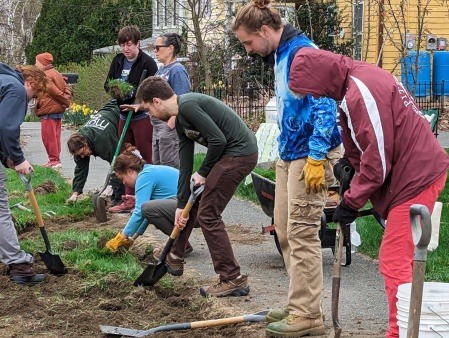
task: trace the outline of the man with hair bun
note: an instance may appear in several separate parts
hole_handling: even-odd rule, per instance
[[[240,8],[232,25],[232,29],[249,54],[253,53],[261,55],[265,62],[275,66],[275,90],[278,112],[278,123],[280,130],[278,141],[280,158],[276,165],[276,182],[274,220],[286,267],[290,279],[287,304],[283,308],[271,310],[267,315],[267,319],[270,323],[266,329],[268,335],[276,337],[299,337],[307,335],[321,335],[325,333],[321,303],[323,279],[321,244],[318,234],[320,228],[322,212],[327,198],[327,187],[335,181],[332,170],[334,164],[341,156],[341,138],[336,124],[337,113],[335,100],[327,98],[316,99],[309,95],[300,97],[288,90],[288,80],[290,76],[290,65],[296,53],[303,47],[318,48],[301,31],[288,24],[284,24],[278,11],[270,6],[270,1],[256,0]]]

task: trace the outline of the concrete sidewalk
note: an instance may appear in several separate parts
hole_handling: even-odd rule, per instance
[[[41,139],[40,130],[40,122],[24,122],[21,127],[21,135],[26,144],[23,150],[28,161],[32,164],[41,165],[47,162],[48,159]],[[99,158],[91,157],[89,173],[85,187],[85,192],[93,190],[99,189],[103,186],[109,167],[109,163]],[[67,140],[74,131],[63,126],[61,145],[62,149],[61,157],[62,167],[60,171],[63,176],[68,179],[73,179],[75,164],[72,157],[67,150]],[[439,131],[438,139],[443,148],[449,148],[449,132],[445,131]],[[201,146],[197,147],[197,152],[204,152],[205,148]]]

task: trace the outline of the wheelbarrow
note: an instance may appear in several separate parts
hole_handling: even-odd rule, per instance
[[[282,253],[278,238],[275,230],[274,219],[275,189],[275,182],[252,171],[251,175],[254,188],[262,209],[267,216],[271,218],[271,223],[267,225],[262,225],[262,234],[270,233],[273,237],[278,251],[282,256]],[[323,211],[321,219],[321,227],[319,233],[322,248],[329,248],[335,253],[336,237],[336,229],[328,226],[329,223],[333,223],[332,217],[336,207],[335,205],[327,204]],[[345,259],[341,261],[343,266],[349,266],[351,263],[351,242],[349,234],[344,237],[343,246],[345,253]],[[382,227],[383,229],[385,227],[384,222],[376,212],[373,209],[359,210],[358,217],[373,215]],[[340,186],[330,186],[328,191],[339,191]]]

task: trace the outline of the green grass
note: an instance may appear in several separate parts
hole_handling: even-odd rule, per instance
[[[113,238],[116,234],[109,230],[100,231],[90,230],[77,230],[70,229],[60,232],[48,232],[49,239],[52,245],[52,254],[59,255],[61,259],[68,268],[73,271],[77,271],[85,276],[84,285],[89,287],[96,286],[102,288],[107,285],[107,281],[113,278],[118,281],[129,282],[133,282],[143,271],[142,267],[137,258],[129,252],[115,255],[106,250],[97,247],[97,243],[100,238]],[[45,250],[45,246],[40,236],[21,240],[21,247],[28,252],[41,252]]]
[[[83,219],[84,217],[93,215],[93,206],[90,198],[79,200],[76,204],[66,205],[66,200],[71,194],[71,187],[59,173],[52,169],[34,165],[34,171],[30,180],[32,188],[36,188],[47,180],[53,181],[56,185],[57,189],[56,193],[42,194],[35,194],[40,211],[43,216],[44,220],[51,218],[55,221],[59,220],[66,221],[78,221]],[[9,205],[12,206],[19,203],[32,210],[32,207],[27,195],[25,185],[14,171],[10,170],[6,170],[7,176],[7,188],[9,201]],[[36,224],[36,218],[33,212],[24,211],[17,208],[12,208],[11,211],[15,218],[18,231],[20,232],[31,224]],[[56,214],[49,217],[46,213]]]
[[[112,238],[115,234],[111,231],[82,230],[69,229],[64,231],[49,233],[53,253],[58,253],[69,268],[77,270],[86,275],[86,284],[104,286],[106,280],[112,276],[124,281],[133,281],[142,272],[142,268],[136,257],[128,253],[117,255],[111,255],[97,248],[96,243],[100,237]],[[54,211],[57,215],[52,217],[52,221],[74,222],[93,215],[91,199],[82,200],[73,205],[67,205],[65,202],[71,191],[70,185],[54,170],[47,168],[36,166],[31,183],[34,188],[46,180],[53,180],[59,189],[55,194],[36,195],[40,209],[44,217],[44,222],[50,218],[44,214],[48,211]],[[426,273],[426,281],[432,281],[449,282],[449,182],[447,182],[444,190],[439,198],[443,205],[440,228],[438,249],[428,253]],[[357,220],[357,228],[363,242],[357,250],[361,253],[373,258],[377,258],[383,231],[373,216],[366,216]],[[25,186],[13,171],[7,169],[7,186],[10,205],[21,202],[27,207],[32,209],[25,192]],[[33,213],[14,208],[12,210],[19,231],[30,226],[36,226],[36,219]],[[26,250],[33,253],[44,250],[44,245],[40,235],[38,231],[35,236],[21,241],[21,246]],[[258,203],[252,183],[248,184],[242,181],[236,192],[236,196]],[[257,173],[274,181],[274,169],[264,170],[256,168]],[[204,160],[205,154],[196,154],[195,159],[194,172]],[[173,287],[172,278],[164,277],[160,284],[166,287]]]

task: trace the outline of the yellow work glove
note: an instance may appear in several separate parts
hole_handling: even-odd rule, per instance
[[[128,250],[133,243],[133,240],[128,238],[120,231],[114,238],[110,240],[105,244],[105,248],[109,249],[112,253],[117,253],[120,249],[124,250]]]
[[[310,195],[310,192],[317,193],[321,192],[324,187],[325,183],[325,169],[324,165],[326,160],[316,160],[308,156],[307,162],[303,168],[303,170],[300,175],[299,180],[305,180],[306,193]]]

